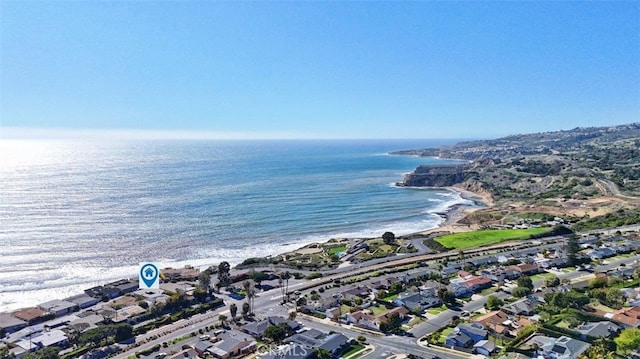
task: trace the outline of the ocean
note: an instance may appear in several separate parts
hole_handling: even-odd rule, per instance
[[[138,263],[147,261],[159,263],[163,267],[181,267],[188,264],[203,268],[225,261],[236,264],[247,258],[282,253],[309,243],[338,238],[358,238],[379,236],[387,230],[399,235],[437,227],[443,220],[435,214],[457,204],[472,204],[455,193],[445,189],[400,188],[393,185],[420,164],[453,162],[439,159],[387,155],[389,151],[450,144],[455,141],[159,141],[0,140],[0,311],[6,311],[80,293],[85,289],[112,280],[136,276]]]

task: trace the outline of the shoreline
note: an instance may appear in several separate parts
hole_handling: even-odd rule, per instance
[[[474,230],[473,226],[459,225],[456,223],[470,213],[493,206],[491,201],[483,195],[463,189],[455,187],[428,187],[435,189],[443,189],[455,193],[465,200],[471,201],[473,204],[459,203],[453,204],[442,211],[436,212],[430,212],[441,217],[443,221],[433,228],[421,230],[405,234],[402,236],[421,235],[444,231],[455,232],[465,230]],[[321,241],[294,246],[294,243],[290,242],[282,245],[291,245],[295,248],[274,255],[273,256],[285,255],[304,250],[312,245],[323,244],[339,239],[345,239],[327,236]],[[0,310],[0,313],[10,313],[31,307],[28,305],[12,309],[6,309]],[[243,272],[245,268],[238,268],[240,263],[232,265],[231,270],[237,273]],[[133,271],[127,279],[134,279],[136,275]],[[204,268],[195,267],[199,270],[203,270]],[[75,294],[81,294],[85,291],[82,291]],[[108,282],[100,283],[103,285]],[[62,300],[63,298],[56,298]]]
[[[452,186],[442,187],[460,195],[460,198],[474,202],[471,206],[464,204],[456,204],[450,207],[443,213],[444,221],[438,227],[415,233],[418,234],[425,235],[437,232],[453,232],[470,231],[478,229],[476,225],[461,225],[457,223],[469,214],[479,210],[493,207],[494,205],[492,200],[486,196],[478,193]]]

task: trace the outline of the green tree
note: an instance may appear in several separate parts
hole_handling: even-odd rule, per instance
[[[219,285],[222,286],[226,286],[230,284],[231,283],[230,276],[230,265],[228,262],[224,261],[218,265],[218,277]]]
[[[437,293],[440,300],[446,305],[452,305],[456,303],[455,293],[451,292],[444,288],[440,288]]]
[[[619,309],[623,306],[626,301],[626,296],[620,289],[614,288],[608,288],[605,296],[606,304],[615,309]]]
[[[578,236],[576,235],[572,235],[567,239],[566,246],[568,263],[570,266],[574,266],[580,263],[578,260],[577,255],[580,250],[580,246],[578,240]]]
[[[209,290],[211,278],[208,272],[204,271],[199,274],[198,279],[198,287],[204,291],[208,291]]]
[[[487,310],[496,310],[503,306],[504,305],[504,301],[494,295],[489,295],[487,299],[487,301],[485,305]]]
[[[395,234],[391,232],[386,232],[382,235],[383,243],[386,244],[390,245],[395,243]]]
[[[614,339],[615,344],[620,351],[627,353],[640,347],[640,329],[636,328],[629,328],[623,330],[618,337]]]
[[[257,271],[253,270],[255,271],[251,271],[250,275],[252,280],[256,283],[257,286],[260,286],[261,282],[268,279],[269,277],[268,275],[261,271]]]
[[[597,277],[589,281],[589,288],[604,288],[608,285],[608,281],[606,277],[602,276],[603,277]]]
[[[521,298],[531,293],[531,289],[527,287],[523,287],[519,286],[513,290],[511,294],[515,297],[517,298]]]
[[[81,346],[87,345],[96,346],[100,346],[102,341],[109,337],[110,333],[110,325],[106,325],[90,329],[85,332],[79,337],[78,341]]]
[[[115,326],[115,332],[114,334],[116,343],[117,342],[121,342],[129,339],[133,337],[133,326],[129,324],[125,323],[123,323]]]
[[[249,303],[250,309],[250,313],[253,313],[254,303],[255,293],[255,289],[250,280],[245,280],[243,283],[243,287],[246,293],[247,302]]]
[[[288,291],[289,279],[291,278],[291,274],[287,271],[285,271],[280,274],[280,276],[284,283],[284,289],[283,294],[284,292],[283,298],[283,302],[288,302],[289,296],[289,289]]]
[[[532,281],[530,277],[525,275],[524,275],[517,279],[517,284],[519,287],[523,287],[533,290],[534,286]]]
[[[251,311],[251,309],[249,303],[245,302],[244,302],[242,306],[242,316],[245,318],[247,318],[249,315]]]
[[[387,333],[397,333],[400,331],[402,323],[402,319],[400,317],[399,313],[394,313],[388,317],[386,321],[381,323],[380,326],[380,330]]]
[[[560,280],[557,276],[553,275],[553,276],[546,279],[545,281],[545,285],[548,287],[556,287],[560,285]]]
[[[237,314],[238,308],[236,304],[235,303],[231,303],[229,307],[230,313],[232,318],[235,320]]]
[[[266,328],[264,333],[264,337],[269,339],[273,342],[280,343],[286,338],[288,333],[287,329],[288,327],[286,323],[281,323],[279,324],[270,326]]]
[[[578,359],[615,359],[615,347],[612,351],[606,344],[606,342],[601,339],[597,339],[592,345],[589,349],[578,357]]]
[[[332,353],[325,349],[319,348],[313,348],[313,353],[311,357],[313,359],[333,359],[334,357]]]
[[[47,347],[32,353],[27,353],[20,358],[27,359],[58,359],[61,348],[57,347]]]
[[[223,326],[225,325],[227,320],[228,320],[228,317],[226,315],[220,314],[218,317],[219,323],[220,321],[221,326]]]

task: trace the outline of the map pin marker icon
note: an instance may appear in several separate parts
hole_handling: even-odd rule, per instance
[[[158,269],[153,263],[147,263],[140,266],[140,275],[139,277],[144,284],[146,289],[147,288],[151,289],[159,287],[157,282],[159,273]]]

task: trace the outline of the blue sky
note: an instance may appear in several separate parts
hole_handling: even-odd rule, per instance
[[[101,131],[241,138],[478,138],[588,126],[612,125],[640,121],[640,1],[467,2],[297,2],[47,1],[2,1],[0,11],[0,121],[4,135],[15,133],[51,133],[76,129],[80,133]]]

